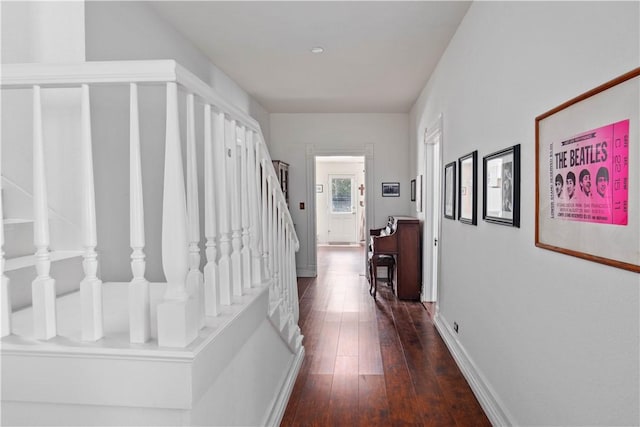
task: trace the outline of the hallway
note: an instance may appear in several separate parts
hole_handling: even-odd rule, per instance
[[[385,283],[379,281],[377,301],[368,294],[368,285],[364,272],[364,249],[360,247],[318,247],[318,278],[298,278],[300,302],[300,326],[304,335],[306,355],[282,421],[281,426],[375,426],[425,425],[436,426],[490,426],[488,420],[431,321],[429,312],[419,303],[398,301]]]

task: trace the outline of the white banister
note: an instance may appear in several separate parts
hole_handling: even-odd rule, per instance
[[[199,327],[204,326],[205,320],[203,275],[200,271],[200,246],[199,248],[200,234],[199,205],[198,198],[198,181],[195,127],[195,97],[192,92],[187,95],[186,115],[187,125],[187,145],[186,149],[187,161],[187,203],[188,225],[189,255],[189,270],[186,285],[188,294],[198,302],[198,311]]]
[[[241,230],[242,247],[241,251],[243,286],[245,290],[250,289],[252,284],[251,267],[250,236],[249,196],[248,156],[247,149],[247,131],[244,127],[240,127],[240,132],[238,140],[238,145],[240,153],[239,159],[240,163],[240,186],[241,224]]]
[[[132,279],[129,288],[129,320],[130,342],[135,343],[144,343],[150,339],[150,308],[149,283],[145,277],[146,264],[144,251],[145,243],[144,214],[141,156],[139,118],[139,108],[137,84],[133,83],[130,86],[130,235]]]
[[[80,289],[82,309],[82,339],[86,341],[97,341],[103,337],[102,290],[102,282],[97,276],[98,263],[96,250],[97,240],[93,165],[89,85],[83,84],[81,90],[81,132],[82,136],[81,149],[82,154],[81,161],[82,174],[81,178],[83,191],[82,204],[82,236],[84,249],[83,258],[84,279],[80,282]]]
[[[1,327],[1,332],[0,336],[3,337],[11,334],[11,323],[12,313],[10,292],[9,285],[9,280],[5,273],[5,260],[4,243],[5,239],[4,230],[4,213],[2,201],[2,184],[0,181],[0,263],[0,293]],[[1,145],[0,145],[0,169],[2,164]]]
[[[34,240],[37,276],[32,283],[32,300],[34,320],[34,336],[38,339],[50,339],[56,335],[56,301],[55,280],[50,276],[49,231],[46,180],[44,157],[41,90],[40,86],[36,85],[33,88],[33,179],[34,225]]]
[[[211,105],[206,104],[204,108],[204,185],[205,219],[206,255],[207,262],[204,268],[204,278],[205,312],[207,316],[217,316],[220,311],[220,292],[218,278],[217,244],[216,241],[217,236],[216,199],[216,192],[214,162],[214,153],[211,114]]]
[[[231,252],[231,231],[229,193],[229,189],[227,175],[229,151],[226,145],[226,121],[223,112],[215,114],[214,141],[213,139],[214,150],[217,155],[214,157],[216,168],[217,184],[217,204],[219,215],[220,234],[219,239],[220,246],[219,273],[220,301],[222,305],[231,305],[232,301]]]
[[[260,232],[260,211],[261,207],[260,198],[260,183],[259,179],[260,167],[259,157],[256,154],[256,145],[253,131],[248,130],[246,140],[247,144],[248,160],[249,205],[250,217],[250,244],[251,266],[251,284],[255,287],[260,285],[262,281],[261,273]]]
[[[84,277],[80,285],[81,312],[78,317],[82,341],[97,341],[104,335],[101,292],[111,292],[111,286],[104,288],[98,274],[96,215],[89,90],[101,85],[130,87],[130,183],[130,260],[132,277],[128,287],[129,336],[131,343],[142,344],[149,341],[153,330],[157,329],[159,346],[186,347],[198,336],[199,327],[204,325],[204,315],[218,316],[223,305],[244,304],[245,298],[233,298],[252,293],[250,287],[270,286],[270,310],[278,306],[278,326],[286,341],[292,344],[291,327],[284,324],[287,313],[297,313],[297,286],[295,274],[295,253],[299,245],[291,217],[258,122],[243,111],[229,103],[212,88],[172,60],[160,61],[117,61],[68,64],[4,64],[0,82],[1,90],[33,88],[33,184],[35,260],[37,276],[32,284],[35,339],[48,339],[64,332],[56,326],[56,281],[50,275],[52,259],[57,259],[50,250],[58,246],[49,233],[49,215],[44,144],[53,144],[43,133],[42,102],[44,88],[80,88],[82,192],[74,198],[81,201],[82,224],[81,235]],[[164,85],[166,90],[166,129],[164,178],[162,213],[147,212],[147,216],[162,215],[161,248],[145,246],[145,214],[143,200],[151,183],[143,184],[142,166],[141,115],[138,91],[141,84],[148,86]],[[145,276],[147,258],[145,251],[156,253],[160,250],[166,283],[164,298],[157,304],[157,314],[151,311],[151,285]],[[0,228],[0,258],[2,335],[11,334],[12,315],[8,280],[4,273],[4,230]],[[196,96],[204,111],[203,171],[198,171],[199,164],[195,114],[198,107]],[[200,240],[205,237],[206,261],[203,274],[200,269]],[[201,237],[199,210],[204,202],[204,233]],[[186,96],[186,105],[178,105],[178,87]],[[185,125],[185,147],[181,146],[181,127]],[[198,174],[204,175],[204,185],[198,183]],[[14,333],[20,328],[13,324]],[[155,317],[157,326],[150,323]]]
[[[227,148],[230,150],[230,158],[228,158],[228,179],[227,183],[231,190],[231,212],[232,246],[231,260],[232,270],[233,296],[242,296],[242,283],[243,279],[242,274],[242,262],[241,251],[242,247],[241,234],[241,215],[239,178],[237,132],[237,125],[235,120],[226,121],[228,125],[225,139]]]
[[[158,342],[160,346],[185,347],[197,337],[198,325],[197,302],[189,297],[185,284],[188,271],[188,246],[186,200],[179,126],[178,91],[176,83],[168,82],[166,90],[166,135],[162,224],[162,263],[167,282],[164,300],[157,308],[158,330]]]

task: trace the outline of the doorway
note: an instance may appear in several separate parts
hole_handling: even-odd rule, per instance
[[[317,156],[315,165],[316,213],[316,245],[359,245],[364,239],[365,215],[365,160],[364,156]]]
[[[441,187],[442,159],[441,155],[442,135],[442,114],[436,121],[426,129],[424,141],[424,166],[426,182],[424,193],[424,199],[428,208],[425,212],[425,216],[423,232],[423,262],[424,270],[422,296],[422,302],[438,302],[439,264],[441,224],[441,206],[442,194]]]

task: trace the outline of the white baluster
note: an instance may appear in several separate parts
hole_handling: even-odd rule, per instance
[[[277,298],[281,298],[281,291],[279,257],[279,221],[278,212],[279,204],[277,200],[277,193],[276,189],[279,187],[278,180],[274,178],[271,182],[272,186],[271,192],[273,201],[272,210],[272,249],[271,253],[273,254],[271,258],[273,267],[272,268],[272,273],[276,291]]]
[[[272,175],[267,176],[268,191],[268,225],[267,227],[268,231],[267,235],[268,251],[268,266],[271,280],[275,278],[275,268],[274,264],[275,256],[275,230],[274,223],[275,225],[274,212],[275,208],[274,203],[273,181],[274,179]]]
[[[167,83],[165,167],[164,174],[162,233],[162,262],[167,284],[164,300],[157,308],[158,330],[158,341],[160,346],[185,347],[196,338],[198,329],[197,301],[189,298],[185,284],[188,271],[188,246],[186,200],[179,126],[179,115],[177,97],[177,84],[173,82]]]
[[[189,270],[186,283],[187,291],[192,299],[197,300],[199,325],[201,328],[205,323],[204,292],[204,281],[203,274],[199,271],[200,263],[200,250],[199,246],[200,234],[199,208],[198,197],[198,185],[197,162],[195,128],[195,95],[190,92],[187,96],[187,200],[189,250]]]
[[[34,319],[34,336],[38,339],[50,339],[56,335],[56,301],[55,280],[50,277],[49,231],[48,214],[48,207],[44,158],[41,91],[40,86],[34,86],[33,112],[34,116],[33,125],[33,131],[34,145],[33,150],[34,162],[33,166],[34,240],[37,276],[32,283],[32,299]]]
[[[97,244],[95,201],[91,129],[90,104],[89,86],[83,83],[81,91],[81,121],[82,143],[82,156],[81,160],[83,193],[82,202],[82,235],[84,249],[83,260],[84,278],[80,284],[82,315],[82,340],[87,341],[97,341],[103,337],[102,292],[102,282],[97,276],[98,263],[95,249]]]
[[[230,190],[228,185],[227,172],[230,154],[230,150],[226,147],[226,120],[223,113],[217,113],[215,122],[214,145],[214,151],[219,154],[214,158],[216,164],[218,199],[220,234],[219,241],[220,245],[219,274],[219,280],[221,304],[228,305],[232,304],[231,251],[231,240],[230,201]]]
[[[216,180],[214,165],[214,149],[212,137],[211,105],[206,104],[204,110],[204,173],[205,201],[205,220],[206,254],[207,262],[204,268],[205,304],[205,311],[207,316],[217,316],[220,311],[220,292],[218,276],[217,243],[216,244],[217,230],[216,205],[217,205],[215,184]]]
[[[290,272],[292,287],[292,292],[291,296],[294,318],[294,322],[297,324],[299,320],[299,309],[298,292],[297,277],[295,255],[295,249],[294,247],[293,236],[290,241],[290,255],[289,253],[290,261]]]
[[[231,262],[232,270],[233,296],[242,296],[242,282],[243,284],[241,250],[242,246],[241,235],[242,230],[241,217],[239,175],[239,159],[237,147],[237,128],[235,120],[230,120],[228,124],[226,135],[226,143],[227,147],[230,151],[230,157],[228,160],[228,179],[227,184],[231,190],[231,211],[232,245]]]
[[[289,225],[285,220],[284,246],[284,272],[283,272],[285,284],[286,290],[287,288],[286,294],[287,298],[286,299],[287,306],[290,312],[292,312],[292,306],[291,302],[292,291],[291,289],[292,285],[290,271],[291,273],[291,267],[289,253],[290,255],[290,237],[291,233]]]
[[[257,153],[260,159],[261,167],[261,181],[262,185],[261,187],[262,191],[261,198],[261,212],[262,230],[261,247],[262,259],[261,271],[264,279],[269,280],[271,279],[271,272],[269,268],[269,197],[270,199],[268,188],[268,174],[266,166],[266,160],[263,159],[261,153],[260,145],[259,144]]]
[[[251,267],[250,237],[249,222],[250,217],[249,212],[249,192],[248,167],[248,160],[246,136],[248,131],[241,126],[238,141],[238,149],[240,153],[239,159],[240,163],[240,192],[241,198],[240,202],[241,208],[241,230],[242,247],[241,251],[243,286],[244,290],[250,289],[252,284]]]
[[[260,210],[261,206],[259,189],[260,183],[258,175],[260,170],[260,163],[256,153],[256,144],[254,138],[254,132],[248,130],[246,139],[248,154],[248,162],[249,201],[250,219],[250,237],[251,271],[251,282],[253,287],[258,286],[262,283],[261,272],[261,264],[260,241],[261,234],[260,229]]]
[[[133,277],[129,287],[129,318],[130,341],[134,343],[144,343],[150,339],[150,308],[149,283],[145,277],[146,264],[144,251],[145,241],[143,193],[141,158],[138,97],[137,85],[133,83],[130,86],[130,245],[132,249],[131,260],[131,266]]]
[[[3,337],[11,334],[11,323],[12,313],[10,292],[9,285],[9,280],[5,273],[4,240],[5,242],[4,227],[4,217],[2,201],[1,181],[0,183],[0,273],[1,287],[0,292],[1,304],[0,308],[1,312],[1,336]],[[0,166],[2,157],[0,152]]]

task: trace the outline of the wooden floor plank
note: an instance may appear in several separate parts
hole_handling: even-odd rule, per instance
[[[408,425],[431,426],[490,426],[489,422],[433,324],[433,305],[397,300],[390,287],[381,281],[378,285],[378,297],[374,300],[368,293],[369,286],[364,276],[364,249],[355,247],[320,247],[318,251],[318,278],[298,278],[300,309],[300,326],[304,337],[305,357],[282,420],[281,426],[395,426]]]

